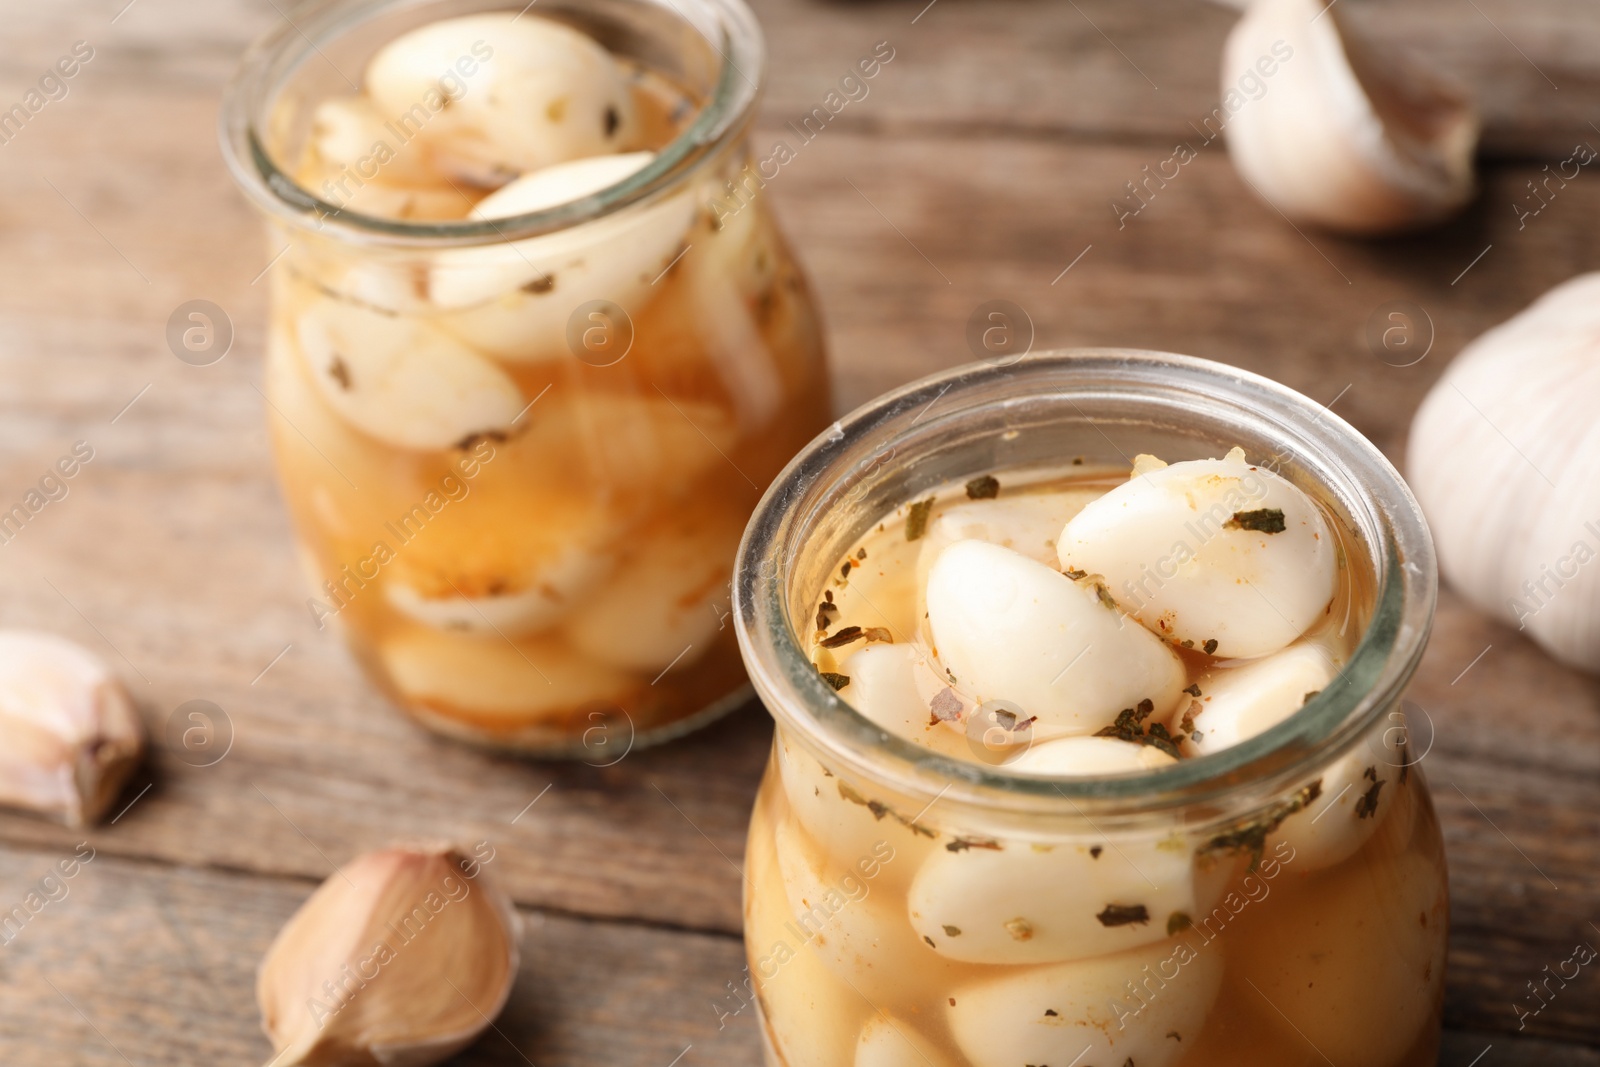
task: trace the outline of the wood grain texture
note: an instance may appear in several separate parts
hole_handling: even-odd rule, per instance
[[[0,503],[9,506],[77,439],[91,443],[96,459],[0,555],[0,624],[55,629],[104,654],[126,677],[157,737],[180,702],[211,699],[229,714],[235,745],[217,766],[192,768],[159,745],[117,824],[86,835],[100,855],[63,901],[0,953],[0,1062],[122,1064],[94,1027],[138,1064],[265,1060],[249,987],[260,950],[309,888],[354,852],[411,836],[493,841],[501,880],[537,919],[512,1014],[467,1062],[665,1064],[692,1042],[686,1063],[754,1063],[756,1037],[744,1019],[720,1034],[709,1001],[742,966],[737,940],[743,829],[771,729],[754,705],[690,739],[601,768],[498,759],[433,739],[388,710],[304,609],[285,516],[269,473],[259,367],[269,249],[213,149],[216,91],[247,39],[281,18],[271,2],[136,3],[44,5],[4,0],[0,100],[12,99],[76,38],[98,49],[66,99],[51,103],[0,156]],[[1127,191],[1216,100],[1216,53],[1232,15],[1193,0],[984,1],[909,2],[760,1],[772,48],[771,89],[755,146],[767,150],[879,39],[895,44],[895,61],[768,187],[823,299],[841,406],[971,357],[964,326],[980,301],[1007,298],[1031,315],[1036,346],[1143,346],[1209,356],[1270,375],[1325,402],[1400,461],[1411,410],[1462,344],[1573,273],[1600,268],[1600,189],[1586,172],[1519,227],[1525,184],[1599,112],[1596,7],[1573,0],[1375,3],[1345,0],[1361,27],[1402,34],[1485,94],[1492,151],[1533,160],[1490,165],[1479,202],[1449,226],[1407,239],[1363,243],[1296,231],[1252,195],[1214,143],[1140,205]],[[1587,973],[1517,1032],[1527,983],[1599,933],[1600,689],[1448,595],[1412,695],[1435,727],[1426,769],[1450,847],[1454,923],[1444,1063],[1541,1063],[1600,1063],[1595,975]],[[238,329],[232,354],[211,368],[186,367],[167,352],[162,332],[172,308],[193,297],[221,303]],[[0,889],[16,893],[81,836],[21,815],[0,814]],[[1385,365],[1364,340],[1373,311],[1396,298],[1424,306],[1436,333],[1428,357],[1407,369]]]

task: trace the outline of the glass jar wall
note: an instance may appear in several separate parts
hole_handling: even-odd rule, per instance
[[[1447,926],[1446,867],[1438,828],[1400,696],[1423,650],[1436,594],[1431,544],[1410,494],[1380,454],[1337,418],[1280,386],[1217,364],[1147,353],[1099,351],[1035,355],[1012,367],[965,368],[912,385],[858,410],[795,459],[756,511],[735,574],[735,616],[750,673],[779,728],[750,829],[745,909],[750,981],[761,1010],[769,1065],[788,1067],[846,1064],[1002,1067],[1028,1063],[1162,1067],[1307,1062],[1416,1067],[1435,1061],[1441,1012]],[[819,603],[845,600],[846,584],[873,570],[902,506],[971,479],[1062,467],[1128,468],[1139,452],[1174,461],[1220,455],[1235,446],[1308,493],[1325,510],[1340,540],[1341,589],[1331,625],[1350,638],[1339,676],[1278,725],[1229,748],[1148,771],[1093,778],[1025,775],[961,750],[913,743],[849,705],[852,682],[820,673],[812,641]]]
[[[681,732],[735,703],[746,684],[729,622],[731,561],[748,514],[773,473],[829,418],[829,395],[818,322],[800,269],[774,224],[759,174],[748,166],[747,134],[764,60],[758,29],[739,0],[572,0],[527,11],[467,0],[337,2],[305,13],[251,51],[227,99],[223,140],[235,177],[268,218],[271,298],[264,390],[275,458],[313,589],[307,607],[320,625],[337,625],[372,678],[394,701],[433,729],[481,743],[542,753],[606,755]]]

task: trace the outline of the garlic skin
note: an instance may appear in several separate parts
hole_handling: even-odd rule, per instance
[[[976,701],[1006,700],[1019,706],[1026,716],[1039,718],[1032,728],[1035,738],[1088,734],[1111,723],[1119,712],[1149,699],[1158,718],[1176,704],[1184,675],[1180,659],[1155,636],[1125,616],[1092,577],[1075,582],[1043,564],[1001,546],[968,539],[945,548],[930,571],[925,592],[929,624],[939,662],[955,676],[951,684]]]
[[[1222,69],[1226,141],[1236,168],[1257,193],[1291,220],[1355,234],[1378,235],[1436,222],[1462,208],[1474,195],[1473,155],[1479,132],[1478,113],[1464,90],[1425,68],[1404,53],[1381,52],[1371,43],[1346,38],[1341,9],[1322,0],[1259,0],[1248,7],[1228,38]],[[1260,96],[1242,94],[1241,78],[1266,86]]]
[[[1246,462],[1243,451],[1235,448],[1227,457],[1137,468],[1134,477],[1089,504],[1068,523],[1057,544],[1062,570],[1103,575],[1111,593],[1136,619],[1166,640],[1224,658],[1265,656],[1292,643],[1322,615],[1336,593],[1337,544],[1320,510],[1306,494],[1284,478]]]
[[[509,899],[485,875],[479,862],[450,847],[394,848],[362,854],[325,881],[283,927],[260,965],[256,993],[265,1029],[276,1050],[272,1067],[373,1064],[385,1067],[425,1067],[442,1062],[471,1043],[503,1009],[519,969],[521,921]]]
[[[374,55],[365,70],[365,87],[381,117],[399,124],[418,109],[433,113],[416,133],[446,171],[475,184],[493,187],[521,173],[579,158],[614,153],[633,141],[637,120],[631,94],[616,61],[595,40],[563,24],[536,16],[501,12],[440,20],[394,38]],[[448,107],[427,106],[434,96],[449,97]]]
[[[1463,348],[1424,400],[1412,423],[1406,466],[1407,479],[1428,518],[1444,578],[1479,610],[1523,631],[1562,664],[1600,674],[1600,495],[1600,435],[1593,416],[1600,394],[1600,274],[1592,272],[1567,281]]]
[[[98,821],[112,804],[139,761],[144,747],[144,731],[128,694],[104,662],[72,642],[47,634],[17,630],[0,631],[0,805],[22,808],[55,817],[74,827]]]

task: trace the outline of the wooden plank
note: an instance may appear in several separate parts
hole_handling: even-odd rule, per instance
[[[254,992],[255,967],[277,930],[313,887],[308,881],[171,868],[100,854],[83,866],[4,948],[0,984],[0,1045],[8,1066],[51,1067],[67,1061],[84,1067],[210,1067],[216,1063],[266,1063],[271,1051],[259,1028]],[[673,1063],[748,1067],[760,1061],[755,1015],[727,990],[743,980],[744,955],[738,939],[524,911],[523,964],[506,1009],[483,1039],[452,1062],[460,1065],[605,1064],[609,1067],[663,1067]],[[1464,1067],[1492,1045],[1482,1062],[1500,1067],[1594,1067],[1600,1060],[1597,1050],[1498,1033],[1446,1032],[1442,1062]],[[64,854],[0,848],[0,902],[20,901]]]
[[[256,966],[278,929],[311,890],[310,882],[159,867],[100,854],[53,890],[56,896],[0,950],[0,1053],[9,1066],[39,1065],[208,1067],[218,1063],[266,1063],[272,1052],[260,1029],[254,991]],[[743,981],[743,949],[738,939],[526,912],[522,967],[505,1011],[490,1032],[453,1064],[603,1063],[617,1067],[662,1067],[673,1062],[749,1066],[759,1059],[759,1037],[752,1008],[739,1012],[725,985]],[[9,907],[37,885],[59,855],[0,849],[0,898]]]

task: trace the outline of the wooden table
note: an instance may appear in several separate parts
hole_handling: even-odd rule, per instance
[[[4,0],[0,101],[8,106],[79,38],[96,49],[64,100],[51,102],[0,154],[0,497],[9,505],[79,439],[95,459],[0,555],[0,624],[57,630],[104,654],[126,677],[157,737],[180,702],[211,699],[232,718],[234,746],[218,765],[194,768],[158,748],[116,824],[79,835],[21,815],[0,815],[0,905],[18,901],[57,858],[87,839],[97,856],[0,954],[0,1063],[209,1065],[266,1061],[252,993],[255,964],[281,923],[338,862],[401,837],[492,841],[495,871],[529,918],[522,973],[503,1019],[461,1062],[667,1066],[758,1062],[751,1010],[718,1019],[741,975],[739,870],[746,816],[771,733],[756,705],[687,740],[601,768],[499,759],[434,739],[390,711],[304,610],[285,515],[269,471],[260,379],[266,257],[256,220],[228,181],[213,143],[218,89],[247,41],[280,21],[278,0],[66,0],[50,4]],[[893,63],[769,187],[825,304],[841,411],[910,377],[968,360],[964,324],[980,301],[1007,298],[1029,311],[1040,347],[1107,344],[1185,351],[1265,372],[1331,405],[1398,460],[1413,407],[1460,346],[1555,283],[1600,264],[1600,178],[1584,173],[1522,229],[1512,208],[1536,173],[1600,133],[1600,14],[1590,0],[1343,0],[1364,29],[1413,43],[1479,91],[1487,119],[1482,198],[1450,226],[1403,240],[1366,243],[1296,231],[1251,195],[1214,144],[1120,229],[1111,202],[1215,106],[1219,50],[1233,14],[1193,0],[760,1],[773,53],[761,149],[882,40],[896,49]],[[1520,1030],[1512,1003],[1580,941],[1600,945],[1600,705],[1594,681],[1558,667],[1515,633],[1475,616],[1447,591],[1414,694],[1437,730],[1425,764],[1449,840],[1453,917],[1445,1064],[1600,1064],[1600,981],[1590,968]],[[168,314],[195,297],[220,303],[238,329],[231,355],[209,368],[179,363],[163,342]],[[1363,338],[1369,315],[1396,298],[1426,307],[1438,334],[1426,360],[1401,370],[1376,359]]]

